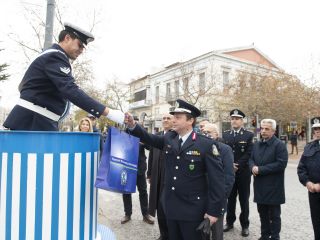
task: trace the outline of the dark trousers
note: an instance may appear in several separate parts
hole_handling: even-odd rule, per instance
[[[143,216],[148,214],[148,200],[147,185],[146,178],[145,174],[141,175],[137,175],[137,187],[139,192],[139,196],[141,212]],[[132,214],[132,198],[131,194],[123,194],[123,199],[125,215],[127,216],[131,216]]]
[[[260,218],[261,224],[261,238],[264,239],[280,240],[281,220],[280,216],[281,214],[281,206],[279,205],[273,205],[257,204],[257,206]]]
[[[224,215],[222,216],[220,216],[215,224],[213,224],[211,228],[212,232],[211,239],[214,240],[223,240],[223,223]]]
[[[196,229],[202,221],[189,221],[171,220],[167,219],[167,222],[169,234],[169,239],[172,240],[202,240],[201,232],[196,230]]]
[[[312,223],[313,225],[314,235],[314,239],[316,240],[320,240],[320,193],[310,193],[309,191],[309,201],[311,216]]]
[[[157,212],[157,216],[159,229],[162,240],[168,240],[169,238],[169,236],[167,222],[163,208],[160,200],[158,201]]]
[[[250,191],[251,175],[249,167],[243,169],[241,169],[240,172],[236,173],[235,180],[232,190],[228,199],[226,221],[228,225],[233,225],[233,224],[236,220],[236,205],[237,197],[239,194],[239,199],[241,210],[240,217],[239,217],[242,228],[248,228],[249,226],[249,203]]]

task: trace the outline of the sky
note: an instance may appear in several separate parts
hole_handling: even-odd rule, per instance
[[[300,1],[296,0],[185,0],[92,0],[88,1],[78,0],[57,0],[63,21],[71,22],[87,30],[92,26],[92,22],[97,22],[92,32],[95,36],[95,41],[89,44],[85,57],[92,60],[92,68],[98,88],[102,88],[106,82],[115,79],[126,82],[154,72],[177,61],[184,61],[211,51],[216,50],[246,46],[253,44],[287,72],[296,75],[303,80],[320,77],[320,37],[319,28],[320,16],[319,12],[320,4],[317,0]],[[22,50],[8,35],[12,33],[30,43],[37,41],[28,23],[36,20],[28,14],[25,8],[36,9],[40,16],[45,20],[46,0],[1,0],[0,30],[0,48],[6,49],[0,52],[0,63],[4,62],[10,65],[8,72],[11,76],[10,80],[0,85],[0,92],[3,96],[0,102],[0,106],[12,107],[18,97],[17,87],[27,67],[26,60]],[[56,34],[61,30],[58,24],[55,24]]]

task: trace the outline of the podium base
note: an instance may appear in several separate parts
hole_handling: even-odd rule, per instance
[[[113,232],[107,227],[103,225],[99,224],[97,226],[97,235],[96,240],[116,240],[116,238]]]

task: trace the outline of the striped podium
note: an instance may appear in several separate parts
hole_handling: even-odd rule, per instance
[[[25,239],[32,240],[85,240],[114,239],[111,231],[106,228],[97,224],[97,191],[94,186],[96,176],[99,151],[99,141],[100,135],[96,133],[64,132],[46,132],[0,131],[0,239],[11,240],[21,240]],[[110,232],[109,237],[104,239],[105,232]]]

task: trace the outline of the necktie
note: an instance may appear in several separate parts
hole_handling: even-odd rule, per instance
[[[182,145],[183,141],[181,137],[179,140],[179,150],[181,150]]]

